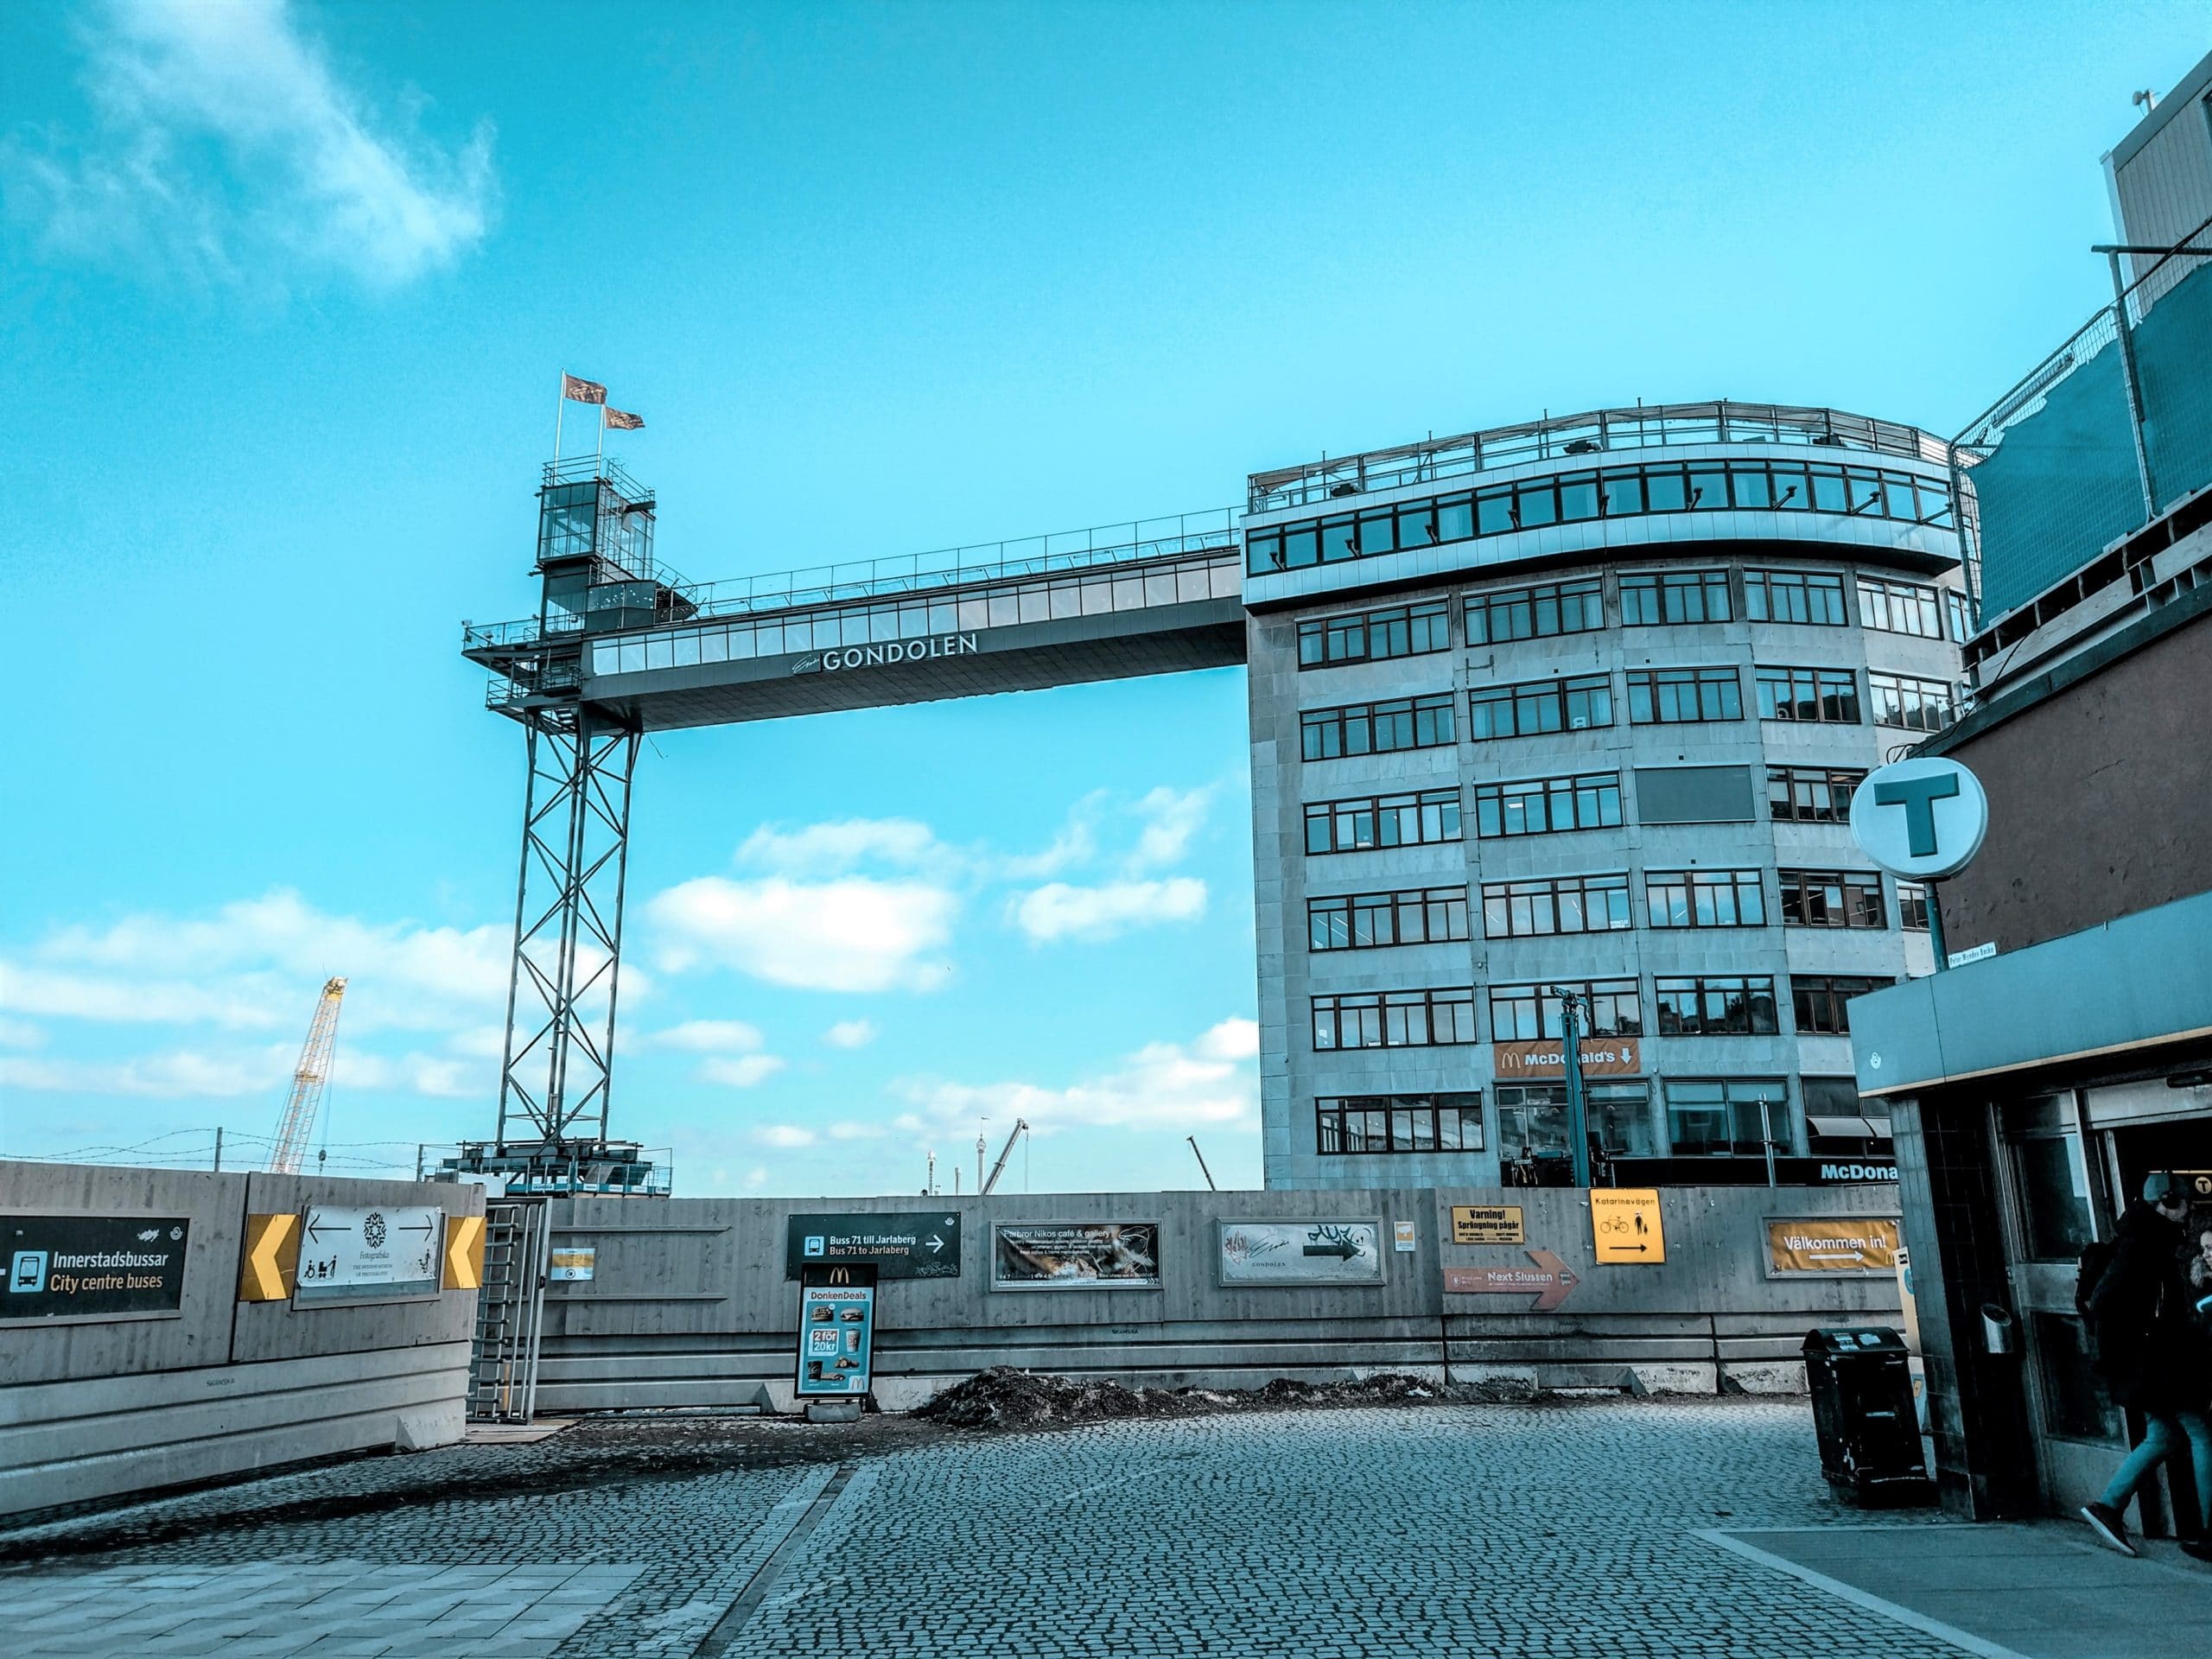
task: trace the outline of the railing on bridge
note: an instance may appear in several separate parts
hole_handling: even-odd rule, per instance
[[[1022,538],[676,587],[673,590],[691,609],[661,626],[922,594],[1011,579],[1080,572],[1238,547],[1241,511],[1225,507]],[[583,632],[585,618],[562,613],[542,623],[535,617],[489,625],[464,624],[464,651],[524,645],[546,636]]]

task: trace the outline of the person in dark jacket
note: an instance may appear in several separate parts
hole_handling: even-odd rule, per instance
[[[2212,1351],[2196,1317],[2184,1261],[2189,1199],[2183,1183],[2171,1172],[2157,1172],[2145,1179],[2142,1201],[2129,1206],[2116,1228],[2114,1252],[2085,1303],[2097,1344],[2097,1367],[2114,1404],[2142,1412],[2147,1425],[2143,1442],[2126,1458],[2100,1499],[2080,1511],[2101,1541],[2131,1556],[2138,1554],[2127,1536],[2123,1509],[2163,1460],[2189,1444],[2200,1510],[2212,1503],[2212,1424],[2206,1414],[2208,1394],[2212,1394]],[[2196,1560],[2212,1560],[2212,1539],[2204,1529],[2181,1547]]]

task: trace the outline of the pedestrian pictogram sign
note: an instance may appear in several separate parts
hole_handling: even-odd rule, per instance
[[[1595,1262],[1601,1263],[1662,1263],[1665,1259],[1665,1245],[1658,1191],[1655,1189],[1624,1189],[1592,1188],[1590,1194]]]

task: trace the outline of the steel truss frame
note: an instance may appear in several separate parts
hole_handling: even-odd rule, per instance
[[[525,716],[528,774],[499,1114],[499,1140],[603,1141],[611,1084],[632,783],[640,734],[573,706],[533,710]]]

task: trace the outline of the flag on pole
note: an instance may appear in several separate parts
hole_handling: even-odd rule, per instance
[[[646,424],[641,416],[607,405],[602,408],[603,427],[613,429],[640,429]]]
[[[563,399],[601,405],[606,404],[607,393],[605,386],[569,374],[564,372],[563,375]]]

